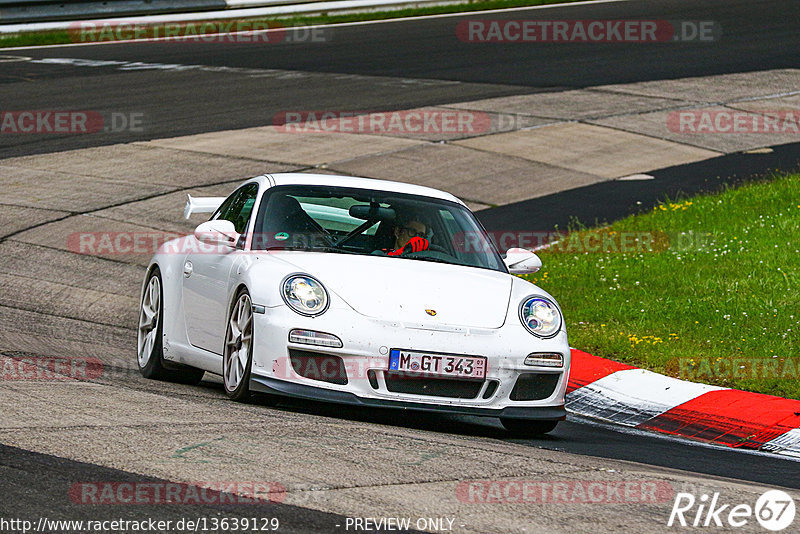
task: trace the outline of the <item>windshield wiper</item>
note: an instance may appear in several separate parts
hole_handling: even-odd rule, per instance
[[[325,252],[349,254],[357,254],[357,252],[350,251],[332,246],[317,246],[307,247],[291,246],[276,245],[265,248],[266,251],[275,250],[304,251],[311,252]]]
[[[312,247],[305,250],[312,251],[327,252],[349,254],[358,254],[358,252],[352,251],[334,246],[323,246],[319,247]]]
[[[460,264],[454,263],[449,261],[438,258],[426,257],[407,257],[404,259],[410,259],[414,260],[434,262],[447,264],[452,265],[462,265]]]

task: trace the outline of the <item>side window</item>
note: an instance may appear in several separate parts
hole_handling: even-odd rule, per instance
[[[238,233],[243,233],[246,229],[256,198],[258,191],[258,184],[252,183],[241,188],[222,204],[217,219],[223,219],[233,222],[235,228]]]

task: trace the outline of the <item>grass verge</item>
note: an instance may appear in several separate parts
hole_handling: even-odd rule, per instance
[[[800,235],[800,173],[748,184],[716,194],[664,202],[648,212],[626,218],[601,229],[577,230],[550,250],[541,250],[544,270],[526,277],[554,294],[564,310],[571,345],[592,353],[688,380],[800,399]],[[590,253],[586,247],[601,249]]]
[[[529,7],[554,4],[570,3],[582,0],[477,0],[456,4],[382,11],[341,14],[325,14],[310,16],[287,16],[264,18],[254,18],[242,19],[238,22],[273,22],[287,27],[346,23],[373,20],[383,20],[418,16],[467,12],[519,7]],[[67,31],[49,31],[47,32],[32,32],[8,35],[0,35],[0,48],[65,44],[76,42],[75,35]],[[135,22],[137,16],[126,17]]]

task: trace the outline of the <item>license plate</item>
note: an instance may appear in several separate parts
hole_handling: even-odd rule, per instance
[[[390,353],[390,360],[389,371],[405,372],[416,375],[436,376],[462,378],[483,379],[486,375],[486,357],[480,357],[425,353],[396,349],[392,349]]]

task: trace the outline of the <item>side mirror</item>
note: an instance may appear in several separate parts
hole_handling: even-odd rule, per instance
[[[208,221],[201,224],[195,229],[194,234],[195,238],[204,243],[215,245],[225,245],[234,248],[240,236],[236,231],[233,222],[226,220],[218,219],[216,220]]]
[[[527,274],[536,272],[541,268],[542,264],[541,260],[535,253],[521,248],[512,248],[507,251],[504,261],[511,274]]]

